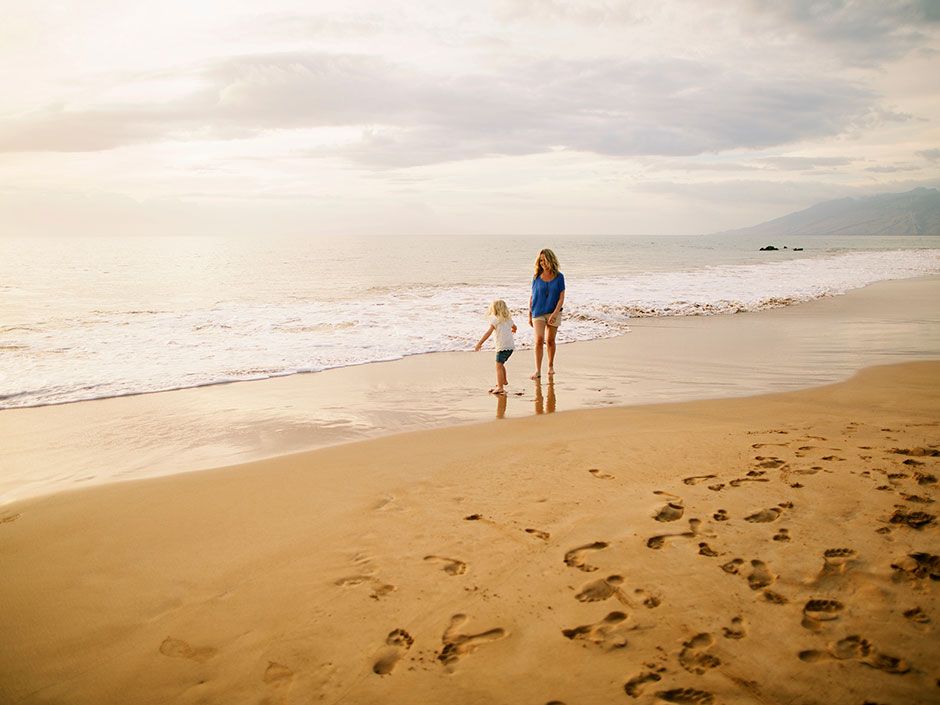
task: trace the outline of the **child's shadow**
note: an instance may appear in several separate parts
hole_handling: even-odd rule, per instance
[[[556,408],[556,399],[554,385],[550,379],[547,384],[546,396],[543,397],[542,383],[540,379],[535,379],[535,414],[540,415],[546,413],[554,413]]]

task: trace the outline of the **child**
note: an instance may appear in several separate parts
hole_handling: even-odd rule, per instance
[[[501,395],[506,394],[504,387],[508,384],[505,363],[511,355],[514,349],[513,335],[517,329],[506,304],[503,300],[495,300],[490,304],[487,313],[490,324],[489,328],[475,346],[475,350],[479,351],[484,343],[495,330],[496,334],[495,338],[496,354],[496,374],[497,382],[496,387],[490,389],[489,393]]]

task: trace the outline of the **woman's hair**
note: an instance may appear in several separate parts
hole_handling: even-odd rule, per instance
[[[559,264],[558,259],[554,252],[550,249],[546,248],[541,250],[535,261],[535,272],[533,279],[541,275],[543,270],[541,263],[541,257],[544,255],[548,263],[550,270],[555,274],[559,273]]]
[[[503,321],[511,319],[511,315],[507,305],[504,300],[494,300],[490,305],[487,312],[488,316],[496,317],[498,321]]]

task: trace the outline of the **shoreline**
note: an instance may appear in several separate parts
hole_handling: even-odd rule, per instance
[[[940,356],[940,315],[934,303],[940,296],[940,276],[883,282],[839,296],[783,308],[724,316],[635,319],[629,334],[612,338],[560,344],[557,380],[536,385],[527,380],[531,351],[522,351],[509,362],[510,389],[520,395],[497,399],[484,393],[493,373],[490,352],[434,353],[313,373],[0,412],[8,448],[8,461],[0,481],[0,506],[21,498],[140,477],[196,471],[415,430],[470,424],[500,417],[510,418],[575,409],[656,403],[664,401],[741,396],[812,386],[842,379],[867,365]]]
[[[484,702],[663,703],[685,694],[701,703],[923,702],[937,696],[939,643],[929,636],[940,614],[932,566],[913,557],[939,553],[934,502],[940,466],[940,361],[869,367],[845,381],[804,390],[756,396],[595,409],[401,434],[217,469],[106,485],[23,500],[0,511],[6,579],[0,585],[0,626],[14,647],[0,655],[0,701],[97,703],[121,693],[123,702],[145,705],[167,702],[373,703]]]

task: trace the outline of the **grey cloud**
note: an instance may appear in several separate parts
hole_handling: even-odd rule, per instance
[[[662,155],[688,156],[737,148],[762,148],[838,134],[850,126],[883,118],[873,93],[852,83],[823,76],[767,76],[684,60],[647,61],[543,61],[519,65],[513,74],[442,76],[423,73],[370,56],[291,53],[230,58],[201,70],[210,87],[179,101],[161,105],[82,112],[53,107],[23,118],[0,120],[0,151],[93,151],[146,141],[205,138],[228,139],[253,135],[264,130],[327,126],[355,126],[367,130],[364,142],[339,152],[373,166],[405,166],[487,156],[533,154],[560,148],[616,156]]]
[[[940,22],[940,3],[932,0],[788,0],[746,0],[747,5],[770,22],[769,29],[776,25],[790,29],[799,35],[811,37],[831,49],[836,49],[840,57],[850,63],[867,65],[902,56],[916,49],[929,45],[932,33]]]
[[[891,173],[915,171],[921,170],[921,167],[907,164],[901,164],[897,165],[879,165],[868,167],[864,171],[875,173]]]
[[[920,156],[927,160],[932,162],[940,160],[940,149],[934,148],[916,152],[917,156]]]
[[[762,168],[753,164],[741,162],[694,162],[684,161],[666,160],[661,162],[648,164],[644,165],[647,170],[654,171],[675,171],[698,172],[727,172],[758,171]]]
[[[758,163],[774,169],[782,170],[803,171],[813,170],[820,167],[828,168],[828,167],[848,165],[858,160],[846,157],[793,157],[781,156],[779,157],[767,157],[756,160]]]

